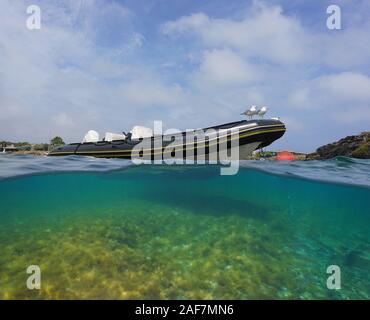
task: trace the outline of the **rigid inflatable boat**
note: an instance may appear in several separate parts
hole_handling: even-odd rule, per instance
[[[277,118],[270,119],[254,119],[238,121],[215,126],[202,129],[168,134],[156,134],[149,128],[139,126],[135,126],[132,131],[127,134],[117,134],[107,133],[101,141],[97,132],[90,130],[81,143],[73,143],[56,148],[47,155],[52,156],[61,156],[76,155],[109,158],[122,158],[126,159],[143,158],[147,160],[171,158],[195,159],[196,160],[204,155],[207,159],[212,155],[216,154],[216,158],[221,151],[223,145],[230,154],[230,150],[238,149],[237,155],[238,159],[244,159],[252,154],[253,151],[267,146],[284,135],[285,131],[285,125]]]

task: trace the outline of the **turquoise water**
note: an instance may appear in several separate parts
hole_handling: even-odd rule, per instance
[[[66,158],[22,157],[4,155],[0,160],[0,299],[45,299],[267,299],[370,299],[370,186],[369,161],[340,158],[331,161],[293,162],[288,163],[266,162],[244,162],[236,176],[221,176],[218,166],[133,166],[127,161],[70,157]],[[28,290],[26,268],[30,265],[39,265],[42,273],[41,290]],[[341,290],[329,290],[326,285],[328,275],[325,271],[329,265],[338,265],[341,270]]]

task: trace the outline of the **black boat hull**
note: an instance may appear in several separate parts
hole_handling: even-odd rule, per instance
[[[210,134],[205,140],[201,140],[197,135],[197,131],[191,132],[184,132],[175,135],[159,136],[135,140],[120,140],[109,142],[105,141],[82,143],[75,143],[56,148],[47,155],[52,156],[61,156],[76,155],[109,158],[121,158],[125,159],[142,158],[149,160],[174,157],[175,147],[176,147],[176,156],[185,159],[191,158],[196,160],[200,156],[209,155],[215,152],[219,152],[221,145],[229,149],[235,147],[239,148],[239,159],[247,158],[254,150],[270,145],[273,142],[281,137],[285,132],[285,126],[281,121],[272,119],[267,120],[259,119],[260,120],[241,121],[202,129],[206,132],[214,132],[215,134]],[[195,136],[195,143],[188,143],[189,134]],[[146,146],[141,149],[139,144]]]

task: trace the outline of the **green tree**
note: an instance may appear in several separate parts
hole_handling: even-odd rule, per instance
[[[48,151],[48,144],[42,143],[44,144],[35,144],[33,147],[34,150],[37,151]]]
[[[6,141],[0,141],[0,147],[4,147],[8,145],[8,144],[12,144],[10,142]]]
[[[355,158],[369,159],[370,157],[370,142],[367,142],[363,143],[352,152],[351,156]]]
[[[62,138],[58,136],[57,136],[53,138],[50,143],[51,145],[51,146],[55,147],[58,146],[65,145],[65,144]]]
[[[18,148],[20,150],[28,151],[31,150],[32,147],[30,143],[28,142],[18,142],[13,145]]]

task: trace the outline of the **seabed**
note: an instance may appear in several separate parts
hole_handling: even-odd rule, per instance
[[[364,212],[370,191],[365,188],[353,188],[274,176],[251,170],[244,170],[234,177],[218,176],[218,169],[151,169],[144,167],[106,174],[55,174],[25,177],[0,181],[0,193],[2,200],[0,232],[0,299],[366,299],[370,299],[369,212]],[[330,290],[326,287],[327,267],[332,264],[339,265],[342,271],[342,290]],[[26,286],[26,270],[29,265],[38,265],[41,270],[41,290],[28,290]],[[350,199],[357,202],[349,211],[348,203]]]

